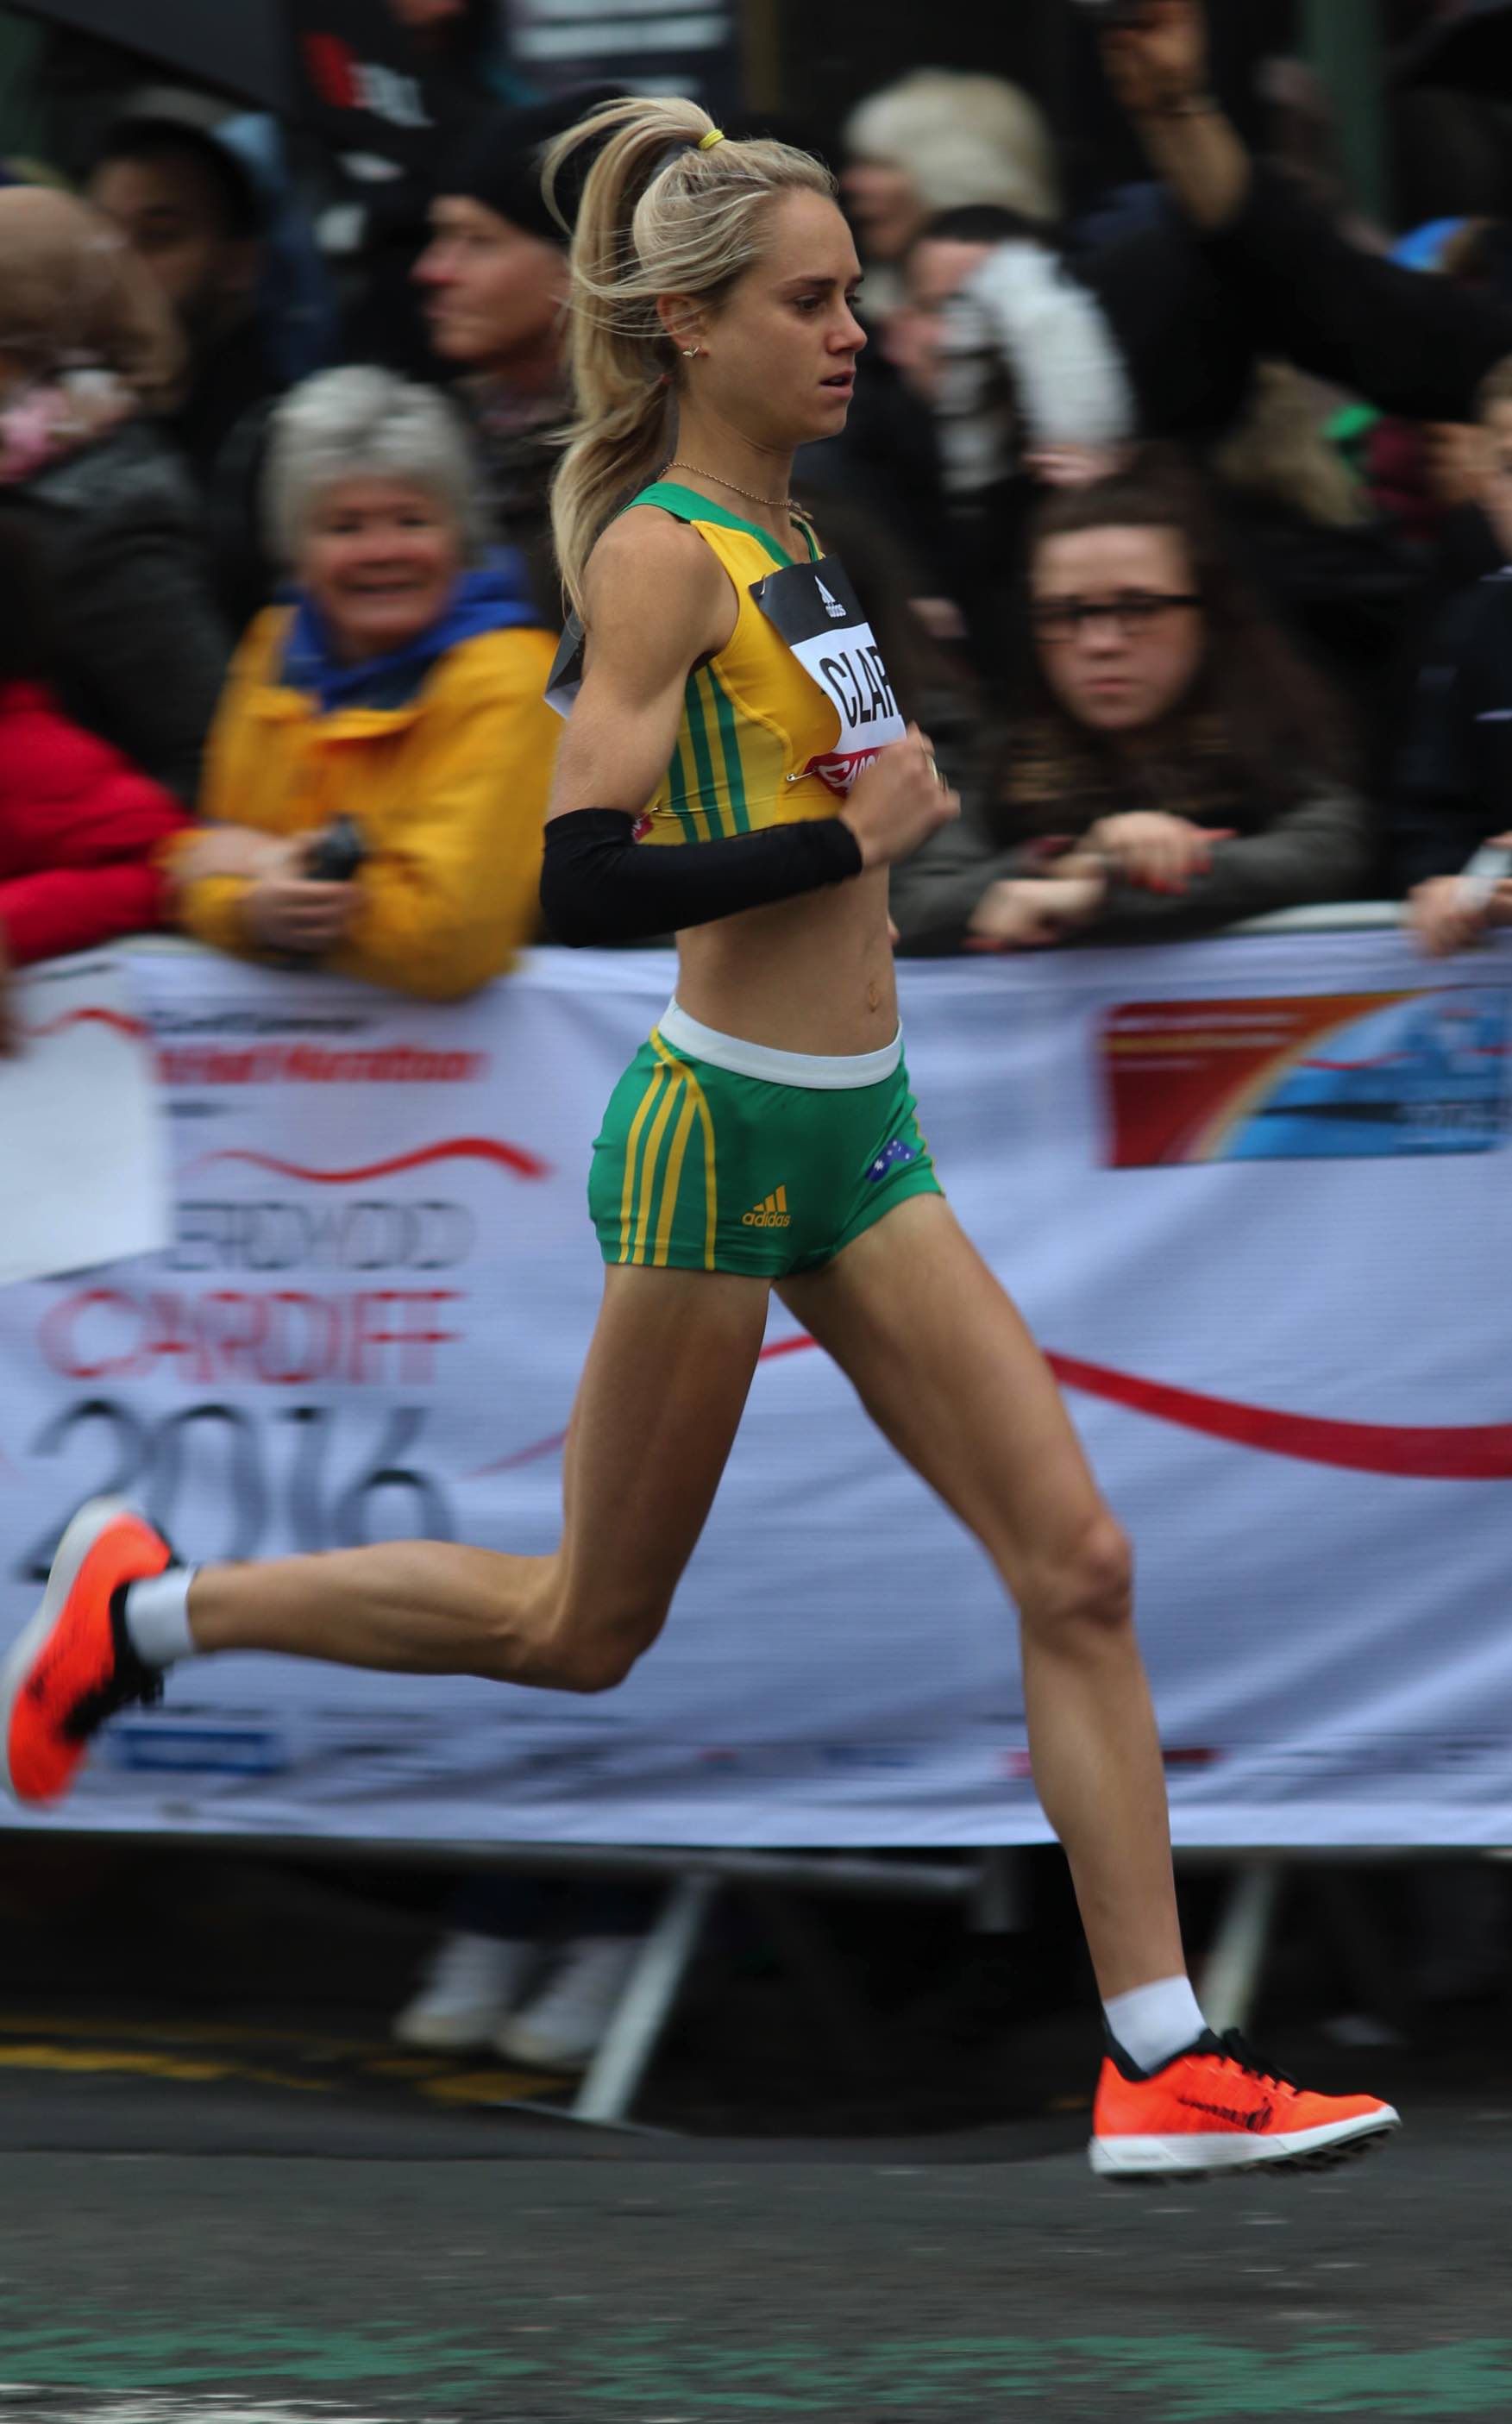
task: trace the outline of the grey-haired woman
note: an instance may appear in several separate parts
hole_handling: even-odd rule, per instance
[[[481,509],[465,434],[445,398],[377,368],[353,367],[321,374],[285,398],[275,419],[267,485],[270,540],[295,581],[294,600],[259,615],[242,645],[213,731],[200,805],[205,825],[174,851],[182,923],[199,940],[225,950],[289,959],[436,998],[458,997],[502,973],[537,930],[541,834],[560,727],[544,696],[555,643],[517,554],[481,555]]]

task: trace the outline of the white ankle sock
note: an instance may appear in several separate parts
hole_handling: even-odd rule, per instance
[[[1187,1977],[1184,1973],[1115,1996],[1103,2004],[1108,2033],[1138,2068],[1148,2073],[1160,2067],[1200,2036],[1207,2026]]]
[[[198,1569],[174,1566],[162,1573],[128,1585],[124,1603],[125,1630],[134,1649],[146,1665],[158,1669],[195,1653],[197,1646],[190,1629],[187,1605],[189,1588]]]

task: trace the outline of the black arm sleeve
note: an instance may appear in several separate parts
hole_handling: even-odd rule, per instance
[[[547,824],[540,896],[543,911],[556,940],[570,946],[611,945],[645,940],[802,894],[861,873],[863,862],[857,837],[839,818],[806,820],[729,838],[668,847],[645,847],[631,840],[633,817],[619,809],[586,808],[555,818]]]

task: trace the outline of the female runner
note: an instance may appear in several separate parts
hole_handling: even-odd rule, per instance
[[[876,646],[843,576],[787,501],[794,448],[843,427],[864,336],[853,311],[859,266],[826,169],[778,143],[727,141],[692,103],[633,99],[599,111],[552,147],[547,179],[593,143],[573,247],[577,426],[553,495],[558,554],[587,638],[549,822],[542,897],[562,939],[588,943],[677,932],[677,997],[615,1092],[596,1146],[589,1198],[607,1265],[605,1296],[567,1438],[563,1543],[549,1557],[407,1541],[255,1565],[181,1568],[151,1523],[118,1502],[93,1502],[66,1532],[40,1610],[11,1653],[1,1685],[7,1781],[26,1801],[60,1794],[97,1727],[184,1655],[255,1650],[413,1673],[464,1672],[504,1682],[594,1693],[614,1687],[658,1636],[717,1489],[757,1364],[772,1289],[851,1378],[872,1419],[985,1546],[1018,1610],[1035,1783],[1071,1864],[1108,2028],[1090,2149],[1094,2168],[1133,2177],[1336,2157],[1395,2126],[1388,2105],[1306,2094],[1206,2032],[1185,1970],[1174,1897],[1161,1754],[1133,1622],[1128,1547],[1098,1494],[1050,1374],[1013,1307],[952,1218],[918,1130],[903,1066],[887,916],[887,869],[956,812],[923,736],[901,726]]]

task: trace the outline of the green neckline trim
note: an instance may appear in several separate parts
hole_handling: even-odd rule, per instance
[[[681,484],[657,481],[645,488],[629,501],[629,505],[653,504],[674,513],[678,518],[707,521],[720,527],[737,530],[756,538],[774,556],[781,566],[790,568],[796,562],[772,534]],[[804,527],[811,563],[820,560],[820,553],[810,531]]]

